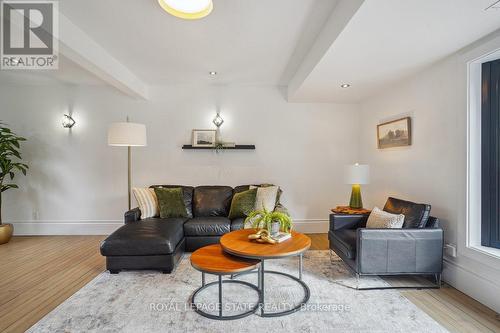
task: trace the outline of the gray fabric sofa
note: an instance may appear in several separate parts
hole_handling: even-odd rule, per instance
[[[443,254],[444,238],[442,229],[437,218],[430,216],[430,205],[420,204],[389,197],[383,211],[405,215],[405,223],[401,229],[369,229],[365,227],[369,215],[352,215],[330,214],[329,246],[358,276],[363,275],[433,275],[439,285],[443,266]]]

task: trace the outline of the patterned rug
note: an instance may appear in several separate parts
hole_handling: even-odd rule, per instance
[[[150,271],[136,272],[123,272],[117,275],[102,273],[31,328],[28,332],[219,332],[235,333],[240,332],[437,332],[447,332],[444,328],[400,294],[397,290],[354,290],[358,282],[342,261],[337,258],[331,261],[328,251],[308,251],[304,257],[304,280],[310,288],[311,296],[307,305],[300,311],[284,317],[264,318],[254,315],[241,319],[229,321],[218,321],[205,318],[194,312],[189,302],[192,292],[201,285],[201,274],[191,267],[188,254],[184,257],[176,270],[170,275]],[[268,274],[266,278],[266,310],[271,312],[288,309],[296,305],[304,297],[304,292],[296,282],[277,275]],[[237,314],[256,304],[258,300],[255,290],[241,285],[226,284],[223,289],[224,315]],[[218,310],[217,285],[201,291],[196,301],[203,304],[203,310],[216,314]],[[298,264],[296,257],[287,259],[266,261],[266,269],[297,275]],[[366,286],[388,286],[381,278],[363,278],[362,283]],[[257,282],[257,274],[249,274],[237,278],[253,283]],[[207,275],[207,282],[215,281],[216,277]]]

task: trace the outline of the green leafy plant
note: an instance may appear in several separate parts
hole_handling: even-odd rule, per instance
[[[222,152],[226,147],[224,142],[222,141],[216,141],[214,145],[214,149],[216,153]]]
[[[245,220],[245,224],[250,224],[253,228],[258,229],[264,229],[271,230],[271,224],[274,222],[280,222],[280,231],[285,232],[290,232],[293,227],[293,222],[290,216],[284,212],[276,211],[269,211],[265,209],[252,211]]]
[[[18,188],[18,186],[12,182],[17,172],[21,172],[25,176],[29,166],[21,162],[22,159],[19,151],[21,142],[26,140],[25,138],[18,136],[14,133],[4,124],[0,122],[0,224],[2,224],[2,193],[10,189]]]

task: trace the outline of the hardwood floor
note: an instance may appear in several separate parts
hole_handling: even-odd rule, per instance
[[[105,262],[98,250],[100,241],[105,237],[101,236],[49,236],[47,237],[14,237],[10,243],[0,246],[0,332],[23,332],[86,284],[105,269]]]
[[[105,260],[98,252],[99,243],[105,236],[48,236],[44,237],[16,237],[8,244],[0,246],[0,332],[23,332],[86,284],[105,269]],[[402,294],[449,330],[453,332],[500,332],[500,318],[495,312],[446,284],[441,290],[414,290],[401,292]],[[328,242],[326,234],[311,234],[312,250],[328,250]]]

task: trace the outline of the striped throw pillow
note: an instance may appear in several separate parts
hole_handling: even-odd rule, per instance
[[[141,212],[141,219],[159,216],[159,207],[157,197],[154,191],[154,189],[150,188],[133,188],[133,193],[138,204]]]

